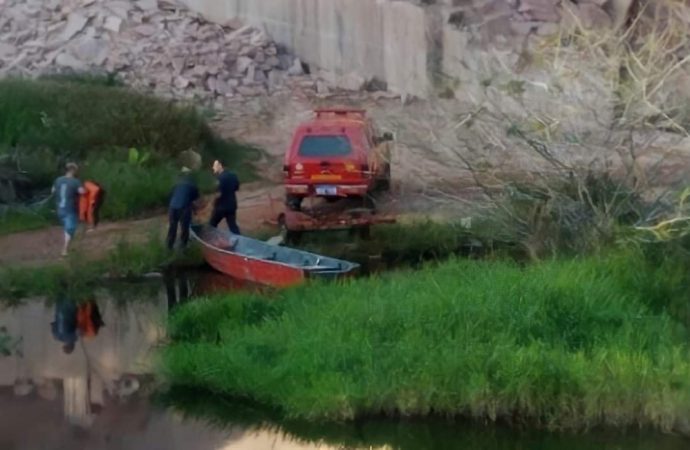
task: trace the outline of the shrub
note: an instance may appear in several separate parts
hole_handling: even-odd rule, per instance
[[[606,258],[543,262],[523,269],[513,263],[454,261],[413,273],[407,272],[337,285],[310,285],[278,293],[273,300],[250,295],[234,295],[183,306],[171,321],[172,344],[162,352],[163,370],[172,384],[207,389],[214,393],[247,398],[279,409],[288,417],[310,419],[347,419],[380,413],[410,415],[443,414],[494,420],[501,419],[526,421],[550,427],[586,427],[596,425],[652,425],[668,429],[690,409],[690,365],[685,330],[665,312],[665,306],[654,308],[638,288],[650,282],[654,271],[630,258],[613,255]]]

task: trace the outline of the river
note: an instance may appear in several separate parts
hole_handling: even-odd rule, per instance
[[[177,305],[196,295],[221,289],[230,291],[245,287],[220,276],[206,273],[155,279],[134,283],[114,283],[90,292],[80,292],[80,299],[89,301],[80,309],[76,310],[72,299],[57,294],[51,298],[29,298],[18,303],[0,302],[0,403],[0,450],[136,450],[325,449],[348,448],[405,449],[477,449],[583,450],[588,449],[671,450],[690,449],[690,439],[647,432],[595,432],[584,434],[559,434],[439,420],[374,420],[337,424],[316,424],[284,421],[254,405],[233,402],[208,395],[180,390],[161,397],[154,373],[156,347],[164,342],[166,318]],[[76,338],[69,327],[53,327],[57,311],[63,317],[88,317],[82,328],[86,333]]]

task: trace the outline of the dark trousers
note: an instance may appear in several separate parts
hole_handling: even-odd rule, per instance
[[[214,208],[211,218],[210,223],[212,227],[216,228],[223,219],[225,219],[229,229],[232,234],[240,235],[240,231],[238,226],[236,222],[236,210],[227,210],[216,208]]]
[[[94,206],[93,214],[94,222],[94,227],[97,226],[100,221],[100,210],[102,206],[105,199],[106,191],[101,188],[98,195],[97,196]]]
[[[189,239],[189,234],[192,217],[192,212],[191,208],[186,208],[182,209],[169,209],[169,227],[167,239],[167,244],[169,249],[173,249],[177,234],[178,224],[181,226],[181,234],[180,239],[183,246],[187,246]]]

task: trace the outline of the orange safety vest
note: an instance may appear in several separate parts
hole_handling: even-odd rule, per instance
[[[79,306],[77,310],[77,326],[83,338],[90,338],[96,336],[101,326],[103,325],[98,308],[94,302],[90,301]]]
[[[79,217],[82,222],[86,222],[91,225],[95,225],[95,210],[98,197],[102,190],[100,186],[96,183],[91,181],[85,181],[83,185],[87,193],[80,195],[79,202]]]

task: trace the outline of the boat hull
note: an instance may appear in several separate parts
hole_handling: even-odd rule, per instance
[[[274,246],[261,241],[224,232],[214,228],[196,225],[192,227],[192,237],[201,243],[204,258],[209,265],[217,271],[236,279],[262,285],[283,288],[300,284],[309,278],[337,279],[349,276],[357,272],[360,265],[289,248]]]
[[[208,248],[203,248],[203,255],[207,263],[213,268],[218,271],[236,279],[245,280],[254,283],[279,287],[287,287],[302,283],[306,277],[304,271],[290,267],[279,266],[264,261],[251,259],[237,254],[223,254]]]

